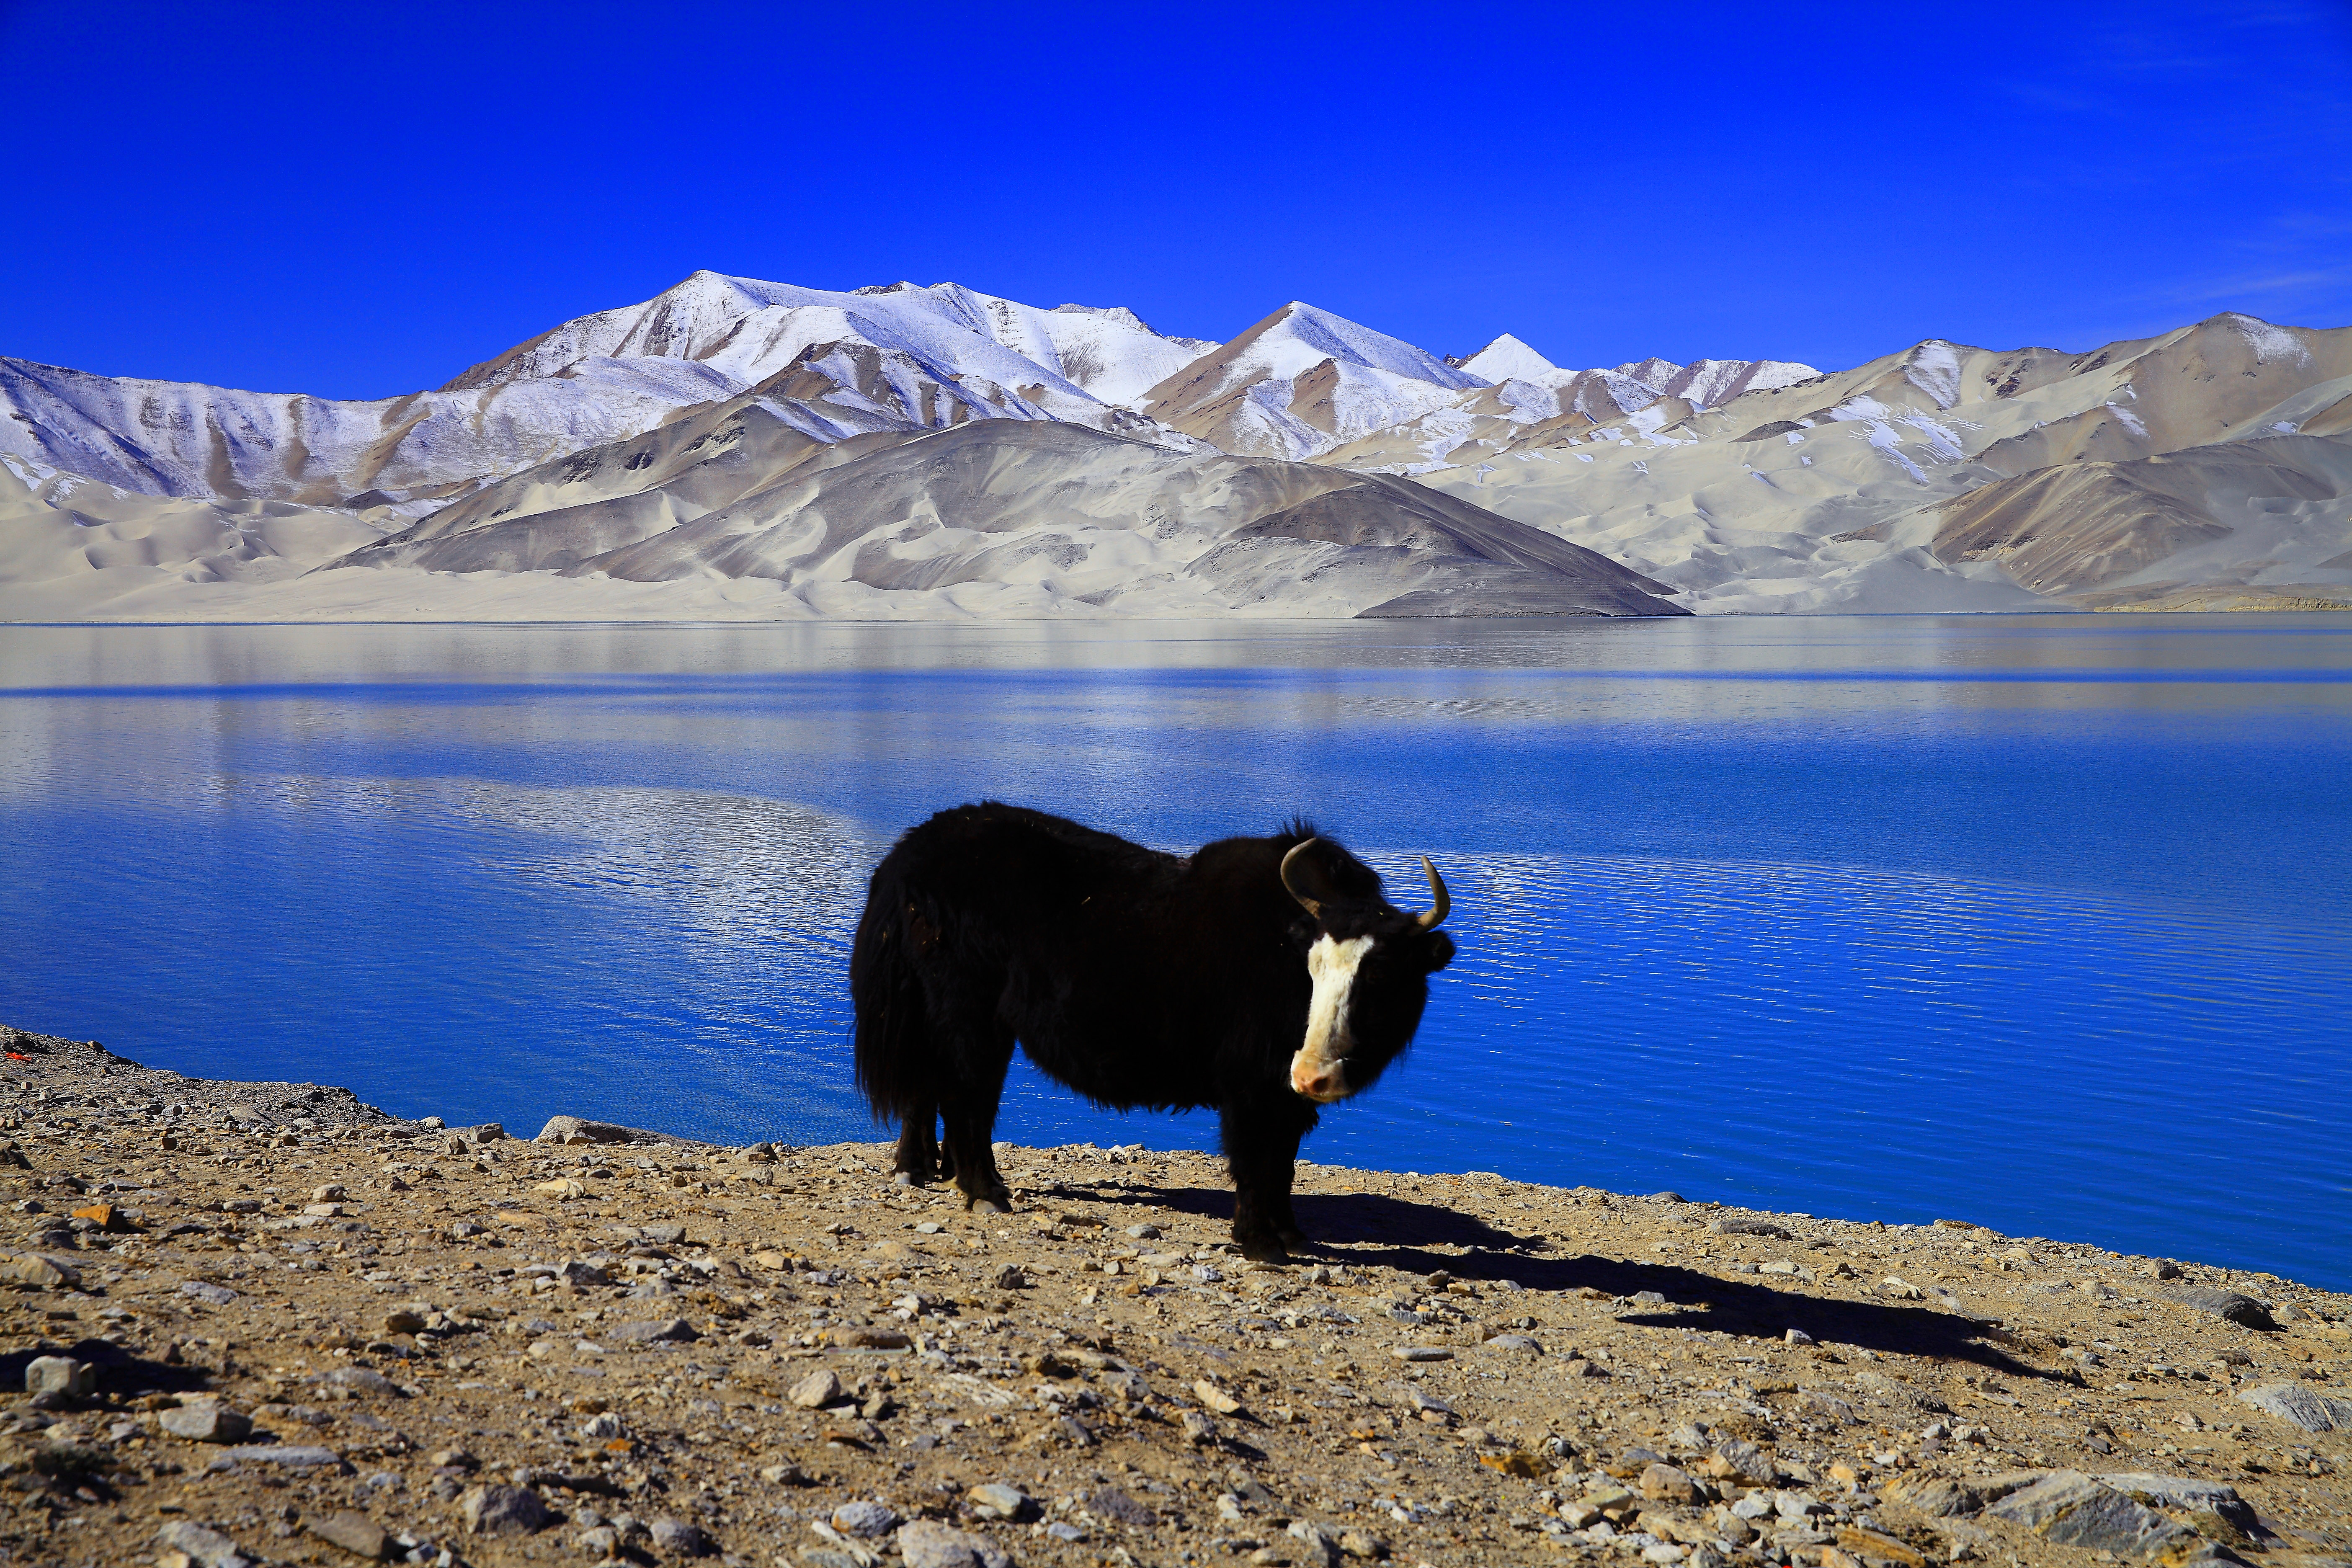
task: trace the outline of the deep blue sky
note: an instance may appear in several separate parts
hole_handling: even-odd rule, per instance
[[[1768,355],[1840,368],[1926,337],[2080,348],[2237,309],[2307,326],[2352,324],[2352,2],[1913,6],[1482,5],[692,6],[515,3],[204,5],[0,0],[0,62],[8,77],[7,244],[0,247],[0,353],[103,372],[371,397],[431,385],[569,316],[649,298],[698,267],[824,287],[950,279],[1033,303],[1127,303],[1163,331],[1223,338],[1297,297],[1447,353],[1511,330],[1561,363]]]

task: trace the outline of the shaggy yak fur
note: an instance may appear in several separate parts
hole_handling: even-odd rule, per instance
[[[895,1164],[900,1180],[919,1184],[950,1173],[971,1206],[1009,1207],[1011,1195],[994,1163],[991,1143],[1004,1077],[1016,1042],[1042,1071],[1098,1105],[1119,1110],[1214,1108],[1236,1196],[1233,1237],[1248,1257],[1274,1260],[1305,1243],[1291,1205],[1294,1161],[1319,1108],[1291,1087],[1290,1065],[1309,1028],[1309,948],[1324,938],[1360,946],[1343,1016],[1345,1093],[1368,1088],[1411,1041],[1426,1003],[1429,975],[1453,957],[1452,940],[1387,901],[1376,873],[1301,820],[1269,837],[1219,839],[1187,858],[1161,853],[1044,813],[987,801],[944,811],[906,833],[876,870],[851,952],[856,1082],[878,1119],[901,1124]],[[1313,839],[1291,872],[1296,897],[1282,879],[1286,854]]]

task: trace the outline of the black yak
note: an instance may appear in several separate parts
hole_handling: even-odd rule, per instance
[[[1445,885],[1424,857],[1433,907],[1415,913],[1390,904],[1373,870],[1301,820],[1272,837],[1219,839],[1188,857],[1167,855],[1035,810],[987,802],[946,810],[906,833],[875,871],[850,957],[856,1081],[878,1120],[899,1121],[897,1179],[920,1184],[946,1170],[972,1206],[1010,1207],[991,1146],[1003,1079],[1016,1042],[1043,1072],[1105,1108],[1215,1109],[1236,1197],[1233,1237],[1248,1257],[1276,1261],[1305,1242],[1292,1210],[1293,1168],[1302,1137],[1317,1124],[1319,1107],[1368,1089],[1410,1042],[1426,1005],[1429,975],[1451,961],[1454,943],[1437,928],[1449,908]]]

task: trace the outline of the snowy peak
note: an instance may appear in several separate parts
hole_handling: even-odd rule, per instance
[[[1662,389],[1684,370],[1684,365],[1654,357],[1639,362],[1631,362],[1613,367],[1613,374],[1642,382],[1654,388]]]
[[[1614,366],[1614,374],[1645,384],[1663,396],[1680,397],[1701,408],[1717,408],[1750,391],[1776,389],[1819,378],[1823,374],[1813,367],[1792,362],[1704,359],[1685,365],[1655,358]]]
[[[1253,345],[1253,363],[1263,363],[1276,374],[1297,375],[1326,359],[1460,391],[1481,384],[1483,378],[1449,365],[1423,349],[1300,301],[1292,301],[1254,327],[1232,346]]]
[[[601,359],[669,358],[698,362],[740,393],[795,363],[813,344],[863,344],[909,360],[940,384],[975,376],[1003,389],[1018,389],[1043,416],[1106,427],[1128,422],[1109,418],[1107,412],[1195,358],[1202,346],[1154,334],[1129,311],[1052,312],[948,282],[925,287],[904,281],[842,292],[699,271],[649,301],[574,319],[461,374],[445,391],[571,375],[584,362]]]
[[[1513,334],[1504,333],[1463,363],[1461,368],[1468,374],[1494,384],[1517,379],[1540,384],[1543,378],[1559,368]]]
[[[1811,366],[1791,362],[1699,360],[1683,368],[1658,388],[1664,395],[1680,397],[1699,407],[1717,408],[1748,392],[1783,387],[1819,378],[1822,373]]]
[[[1485,382],[1418,347],[1300,301],[1293,300],[1221,349],[1204,354],[1144,394],[1134,405],[1164,424],[1230,452],[1291,458],[1317,457],[1372,430],[1418,416]]]

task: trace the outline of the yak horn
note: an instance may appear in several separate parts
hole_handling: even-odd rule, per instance
[[[1312,916],[1320,917],[1320,902],[1300,891],[1292,879],[1293,866],[1307,849],[1320,840],[1310,838],[1297,845],[1285,855],[1279,868],[1279,877],[1285,889]]]
[[[1434,900],[1431,908],[1415,915],[1416,921],[1424,931],[1436,929],[1446,917],[1450,909],[1450,898],[1445,885],[1429,858],[1423,856],[1422,862]]]

